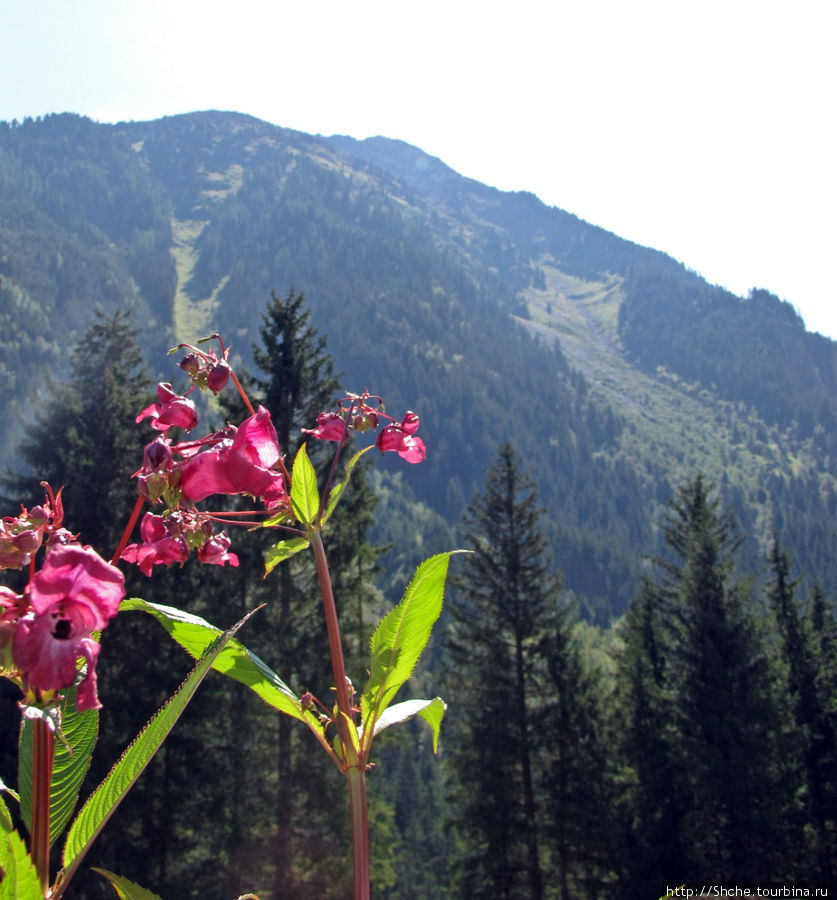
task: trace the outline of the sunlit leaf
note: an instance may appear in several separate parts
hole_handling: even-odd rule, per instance
[[[268,574],[280,563],[299,552],[305,549],[309,546],[309,541],[301,537],[296,537],[280,541],[275,545],[266,551],[265,558],[265,574]]]
[[[319,509],[319,496],[316,472],[308,457],[305,442],[300,446],[293,464],[291,494],[291,506],[298,520],[304,524],[312,524],[316,519]]]
[[[446,574],[451,553],[443,553],[432,557],[420,565],[409,585],[400,604],[388,613],[380,623],[372,638],[370,677],[362,696],[362,715],[365,729],[372,727],[374,735],[375,723],[410,676],[429,639],[432,628],[441,611]]]
[[[0,883],[0,900],[42,900],[39,878],[22,838],[16,831],[0,834],[0,867],[3,873]]]
[[[118,896],[122,900],[162,900],[159,896],[150,891],[123,877],[103,869],[99,868],[93,868],[93,870],[107,879],[114,888]]]
[[[433,732],[433,748],[435,753],[438,748],[438,738],[442,719],[446,710],[446,704],[438,697],[431,700],[410,700],[391,705],[376,719],[374,730],[375,735],[393,725],[409,720],[417,715],[427,721]]]
[[[213,668],[249,687],[265,702],[279,711],[305,722],[314,732],[322,732],[322,727],[313,712],[303,710],[299,699],[289,687],[262,660],[233,638],[224,647],[213,664]],[[195,659],[199,658],[210,644],[222,633],[220,628],[212,625],[200,617],[176,608],[148,602],[138,598],[128,598],[120,606],[120,611],[140,611],[153,615],[177,643],[181,646]]]

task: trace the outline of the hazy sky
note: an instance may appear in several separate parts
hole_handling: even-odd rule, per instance
[[[104,122],[147,119],[204,109],[234,110],[309,133],[389,136],[413,143],[465,175],[505,190],[524,190],[622,236],[667,252],[708,279],[744,296],[754,286],[767,288],[797,306],[809,328],[837,338],[837,292],[833,270],[837,247],[837,120],[836,4],[831,0],[703,0],[699,3],[676,0],[481,0],[339,0],[235,0],[0,0],[0,120],[71,110]]]

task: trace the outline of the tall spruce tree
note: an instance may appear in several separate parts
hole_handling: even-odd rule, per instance
[[[801,808],[797,810],[794,853],[797,869],[792,874],[799,879],[817,877],[830,882],[833,878],[835,859],[835,801],[833,771],[835,752],[834,718],[828,708],[833,700],[833,684],[825,692],[821,688],[829,670],[828,645],[818,646],[824,620],[821,594],[814,593],[811,622],[803,617],[795,596],[798,580],[790,578],[790,559],[775,535],[768,558],[771,577],[767,587],[767,597],[776,619],[782,668],[790,707],[787,760],[796,786],[804,786],[804,790],[797,791]]]
[[[539,649],[543,660],[540,713],[536,718],[538,741],[537,763],[542,845],[547,849],[547,862],[544,868],[548,883],[557,887],[560,899],[600,896],[609,882],[613,866],[611,856],[616,824],[614,813],[615,797],[613,771],[604,705],[605,692],[601,671],[583,656],[575,634],[576,614],[570,606],[565,605],[556,612]]]
[[[602,775],[603,747],[599,740],[596,689],[572,638],[573,617],[560,598],[561,578],[550,566],[533,479],[520,469],[511,444],[503,444],[485,479],[485,490],[473,498],[465,517],[465,540],[473,554],[467,558],[449,606],[454,626],[449,648],[451,663],[447,698],[453,711],[450,756],[458,895],[463,897],[530,898],[545,896],[547,883],[558,883],[564,898],[588,887],[585,878],[595,881],[595,834],[585,830],[597,818],[593,811],[603,792],[589,789]]]
[[[46,393],[33,404],[34,419],[28,424],[19,450],[31,473],[5,479],[6,493],[15,495],[15,499],[41,502],[44,493],[39,481],[48,481],[56,491],[64,485],[65,526],[78,534],[81,541],[92,545],[105,557],[114,550],[136,497],[136,486],[130,477],[140,464],[147,433],[135,425],[138,398],[151,393],[151,385],[128,313],[118,312],[110,317],[96,310],[91,325],[71,353],[71,375],[65,383],[46,378]]]
[[[266,831],[274,836],[262,852],[276,862],[272,878],[272,896],[285,898],[342,897],[348,889],[333,874],[348,869],[333,865],[347,847],[344,785],[324,755],[315,751],[310,735],[287,716],[278,716],[271,751],[264,747],[259,752],[263,766],[270,766],[275,774],[268,781],[276,784],[272,813],[262,806]],[[339,384],[324,338],[311,326],[303,294],[291,290],[285,297],[272,293],[260,330],[260,344],[253,347],[258,374],[244,379],[251,401],[268,407],[288,466],[305,438],[301,428],[315,426],[317,414],[333,407]],[[309,689],[327,704],[332,701],[326,692],[332,680],[320,599],[313,562],[308,554],[299,554],[278,567],[261,583],[242,584],[251,605],[266,601],[258,634],[251,642],[253,650],[269,662],[290,685],[301,692]],[[347,660],[356,659],[368,637],[369,607],[376,597],[372,584],[380,551],[370,545],[365,536],[374,512],[375,500],[365,481],[366,465],[358,465],[324,536],[335,594],[341,613],[341,628],[348,645]],[[248,545],[248,569],[261,564],[261,553],[278,538],[267,533]],[[312,461],[326,463],[337,445],[312,441],[308,449]],[[272,766],[264,757],[265,752],[274,754]],[[259,775],[263,788],[267,774],[263,769]]]
[[[669,842],[679,872],[663,868],[656,874],[664,887],[667,878],[693,879],[711,870],[719,879],[746,878],[753,880],[779,878],[788,870],[786,832],[782,819],[793,803],[785,782],[779,735],[783,708],[776,695],[763,636],[747,585],[735,576],[735,552],[739,543],[730,514],[723,513],[700,475],[677,490],[661,529],[670,555],[656,561],[657,579],[648,581],[637,603],[648,608],[636,614],[635,634],[652,629],[637,642],[642,656],[630,663],[645,668],[652,701],[646,707],[645,727],[663,738],[663,743],[652,742],[659,758],[659,771],[651,772],[634,757],[631,775],[635,796],[658,796],[661,789],[670,789],[674,802],[663,807],[675,815],[668,823],[678,832]],[[634,835],[636,844],[649,839],[642,831]],[[641,710],[631,709],[629,715],[641,721]]]

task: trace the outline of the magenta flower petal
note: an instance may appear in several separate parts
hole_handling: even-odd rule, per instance
[[[212,494],[234,494],[239,492],[228,476],[226,466],[226,458],[227,450],[209,450],[200,453],[186,461],[181,470],[181,488],[186,499],[197,502]]]
[[[30,583],[30,602],[35,613],[43,614],[56,603],[71,603],[85,608],[91,616],[92,630],[102,629],[117,611],[124,594],[124,576],[119,570],[102,559],[91,547],[74,544],[54,546],[46,556],[41,570],[35,574]]]
[[[260,405],[257,413],[244,421],[239,427],[232,444],[232,452],[243,456],[252,464],[268,469],[275,465],[281,457],[276,432],[267,409]]]
[[[346,434],[345,419],[339,413],[333,412],[324,412],[317,415],[317,427],[314,429],[302,429],[303,433],[309,434],[321,440],[332,441],[340,441]]]
[[[30,611],[20,619],[14,634],[12,651],[15,664],[21,671],[26,690],[55,691],[72,685],[76,679],[77,661],[82,656],[87,662],[87,672],[80,686],[77,704],[79,709],[97,708],[95,665],[99,650],[98,645],[91,637],[93,631],[102,629],[117,611],[124,592],[124,577],[120,571],[106,562],[89,547],[68,544],[54,546],[46,556],[41,570],[34,575],[29,584]]]

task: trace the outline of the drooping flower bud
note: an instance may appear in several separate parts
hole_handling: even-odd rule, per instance
[[[190,352],[178,363],[179,367],[191,377],[197,375],[201,368],[201,361],[197,354]]]
[[[228,363],[224,360],[219,360],[209,371],[207,378],[207,387],[216,395],[225,387],[230,377],[231,369]]]
[[[150,471],[157,470],[166,466],[172,461],[173,457],[171,448],[168,440],[161,435],[146,445],[143,455],[143,468]]]

